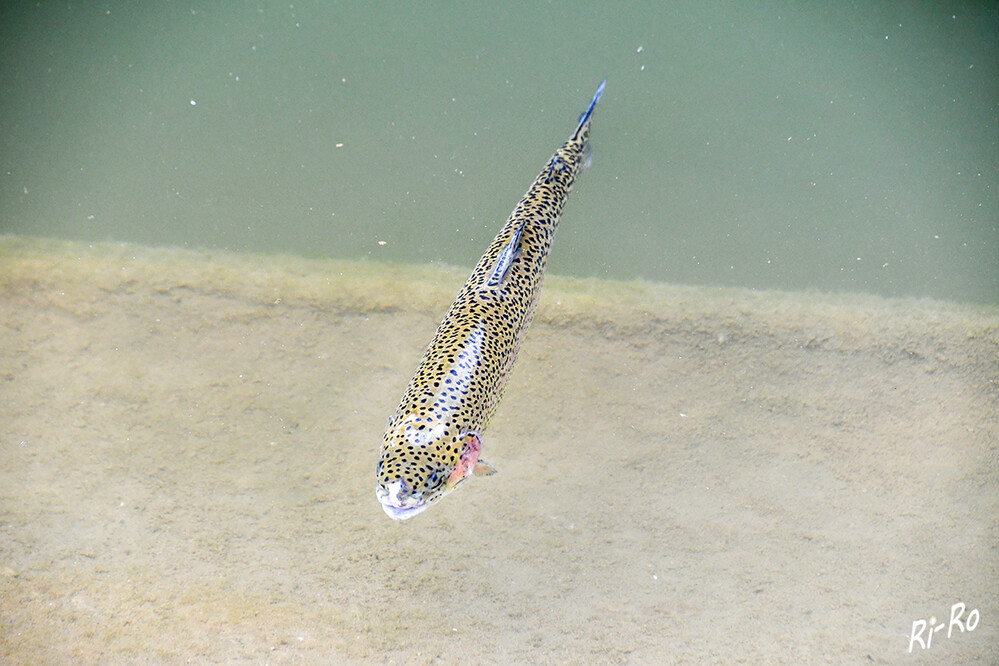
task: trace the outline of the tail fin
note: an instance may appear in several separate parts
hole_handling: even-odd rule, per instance
[[[599,86],[588,108],[581,116],[577,127],[572,137],[572,140],[584,139],[588,135],[591,118],[597,104],[598,103],[606,85],[606,79]]]

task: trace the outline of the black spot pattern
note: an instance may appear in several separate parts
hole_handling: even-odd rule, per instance
[[[586,156],[592,110],[600,92],[572,136],[549,160],[474,269],[440,325],[384,434],[377,474],[379,491],[401,480],[405,495],[421,502],[439,499],[470,437],[481,433],[500,399],[506,378],[535,310],[547,258],[567,196]],[[493,272],[499,257],[520,232],[519,247],[501,283],[497,285]]]

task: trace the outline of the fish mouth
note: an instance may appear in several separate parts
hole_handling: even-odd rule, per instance
[[[380,486],[376,487],[376,496],[386,514],[394,520],[400,521],[409,519],[427,509],[431,503],[424,498],[407,494],[404,490],[404,484],[400,479],[386,487]]]
[[[420,513],[429,507],[429,503],[426,503],[408,507],[401,507],[393,505],[383,499],[381,502],[383,509],[388,516],[394,520],[399,521],[406,520]]]

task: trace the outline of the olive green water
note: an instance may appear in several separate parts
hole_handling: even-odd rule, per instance
[[[485,455],[501,473],[472,483],[406,524],[389,521],[374,497],[374,472],[381,432],[441,315],[465,277],[466,270],[154,249],[131,245],[95,245],[7,237],[0,243],[0,654],[6,663],[900,663],[991,663],[999,658],[997,549],[999,538],[999,310],[934,301],[681,287],[551,277],[500,409],[484,436]],[[947,618],[958,601],[979,613],[975,630],[935,636],[929,649],[908,650],[914,620]]]
[[[791,291],[813,289],[999,305],[999,9],[993,0],[858,2],[687,0],[629,2],[626,7],[600,0],[419,3],[331,0],[213,2],[193,0],[183,3],[0,3],[0,233],[71,239],[416,263],[473,264],[550,155],[568,137],[601,79],[609,81],[593,125],[594,168],[577,183],[551,262],[556,274]]]

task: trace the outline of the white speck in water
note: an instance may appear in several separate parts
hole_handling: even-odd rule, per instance
[[[190,105],[192,106],[196,106],[196,102],[193,98],[191,101],[190,99]]]

